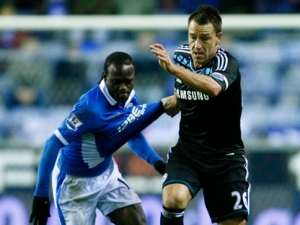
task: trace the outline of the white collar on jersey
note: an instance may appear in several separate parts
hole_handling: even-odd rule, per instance
[[[104,79],[100,82],[99,86],[100,90],[101,90],[108,101],[111,105],[116,105],[118,103],[109,93],[106,85]],[[125,109],[126,108],[135,94],[135,92],[136,91],[132,90],[127,100],[124,105]]]

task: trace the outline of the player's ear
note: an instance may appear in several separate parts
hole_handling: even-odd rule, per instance
[[[107,77],[106,73],[103,71],[102,76],[102,80],[103,78],[105,82],[106,81],[106,77]]]
[[[222,34],[223,36],[222,32],[219,32],[217,35],[217,44],[219,44],[222,38]]]

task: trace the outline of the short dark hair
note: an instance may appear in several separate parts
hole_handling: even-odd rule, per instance
[[[218,10],[213,7],[209,5],[203,5],[201,6],[189,16],[188,22],[188,26],[190,25],[191,21],[194,21],[199,24],[202,25],[207,24],[211,22],[214,27],[216,34],[222,31],[222,19]]]
[[[124,52],[116,51],[107,56],[106,60],[105,58],[104,66],[101,79],[100,80],[98,83],[99,84],[103,78],[103,73],[108,74],[108,67],[113,64],[118,64],[133,65],[135,69],[135,63],[132,57],[128,54]]]
[[[104,64],[104,69],[103,69],[106,74],[108,74],[108,67],[113,64],[120,64],[133,65],[135,68],[135,63],[132,57],[128,54],[124,52],[122,52],[116,51],[107,56],[107,57]]]

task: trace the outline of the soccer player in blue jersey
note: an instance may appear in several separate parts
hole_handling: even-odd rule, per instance
[[[146,225],[146,219],[138,196],[122,177],[112,154],[127,142],[134,152],[149,163],[153,165],[158,172],[164,174],[165,164],[162,159],[150,146],[141,132],[147,126],[165,112],[171,115],[177,110],[173,111],[171,97],[167,97],[155,103],[139,105],[134,89],[135,64],[131,56],[123,52],[115,52],[106,57],[102,78],[99,85],[82,95],[69,114],[51,137],[47,140],[38,169],[38,177],[33,202],[30,223],[37,225],[45,225],[50,215],[49,211],[50,203],[49,199],[50,179],[52,174],[52,186],[54,201],[57,208],[60,221],[62,225],[68,224],[95,225],[96,209],[100,210],[113,223],[119,225]]]
[[[249,197],[250,184],[247,180],[248,174],[247,161],[244,155],[244,146],[241,137],[240,119],[242,110],[241,76],[237,62],[231,54],[219,46],[222,36],[222,20],[218,11],[211,6],[203,5],[190,15],[188,21],[188,44],[181,45],[175,52],[172,60],[168,53],[161,44],[150,45],[150,49],[157,57],[160,65],[169,73],[175,75],[175,90],[174,101],[178,101],[181,112],[181,116],[178,143],[168,152],[169,156],[165,173],[163,177],[163,207],[161,215],[161,225],[180,225],[184,224],[183,220],[184,212],[190,201],[202,188],[206,206],[212,222],[221,225],[245,225],[248,217]]]

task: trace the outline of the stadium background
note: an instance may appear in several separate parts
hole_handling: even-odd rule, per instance
[[[179,43],[186,43],[186,14],[178,8],[161,9],[154,13],[147,7],[135,7],[127,9],[136,14],[144,10],[141,14],[156,14],[154,15],[117,15],[113,10],[104,14],[115,14],[89,17],[74,15],[65,15],[68,10],[62,1],[51,1],[46,11],[36,8],[21,8],[2,7],[0,21],[0,225],[27,225],[36,177],[36,171],[44,143],[71,109],[72,105],[81,94],[97,84],[101,75],[103,62],[106,56],[113,51],[125,51],[131,54],[137,63],[136,90],[142,102],[152,102],[172,93],[173,87],[173,78],[162,70],[148,49],[148,45],[155,42],[164,43],[171,55]],[[266,12],[261,5],[257,12],[240,8],[235,11],[226,11],[224,18],[224,37],[221,46],[230,51],[237,59],[241,67],[244,108],[242,118],[242,131],[249,163],[250,174],[249,179],[252,184],[249,225],[300,225],[300,156],[299,152],[300,142],[300,74],[300,22],[297,16],[297,7],[290,8],[279,6],[272,8],[265,6]],[[142,198],[149,225],[158,225],[161,206],[160,191],[161,177],[152,168],[134,155],[125,144],[115,156],[125,177]],[[164,158],[169,148],[177,141],[179,115],[172,119],[164,115],[143,131],[150,143]],[[187,225],[206,225],[210,224],[201,193],[186,210],[185,219]],[[56,211],[52,205],[52,215],[48,224],[57,224]],[[96,225],[109,225],[108,221],[99,214]],[[125,6],[120,14],[128,14]],[[140,5],[147,4],[141,0]],[[45,16],[45,12],[52,15]]]

